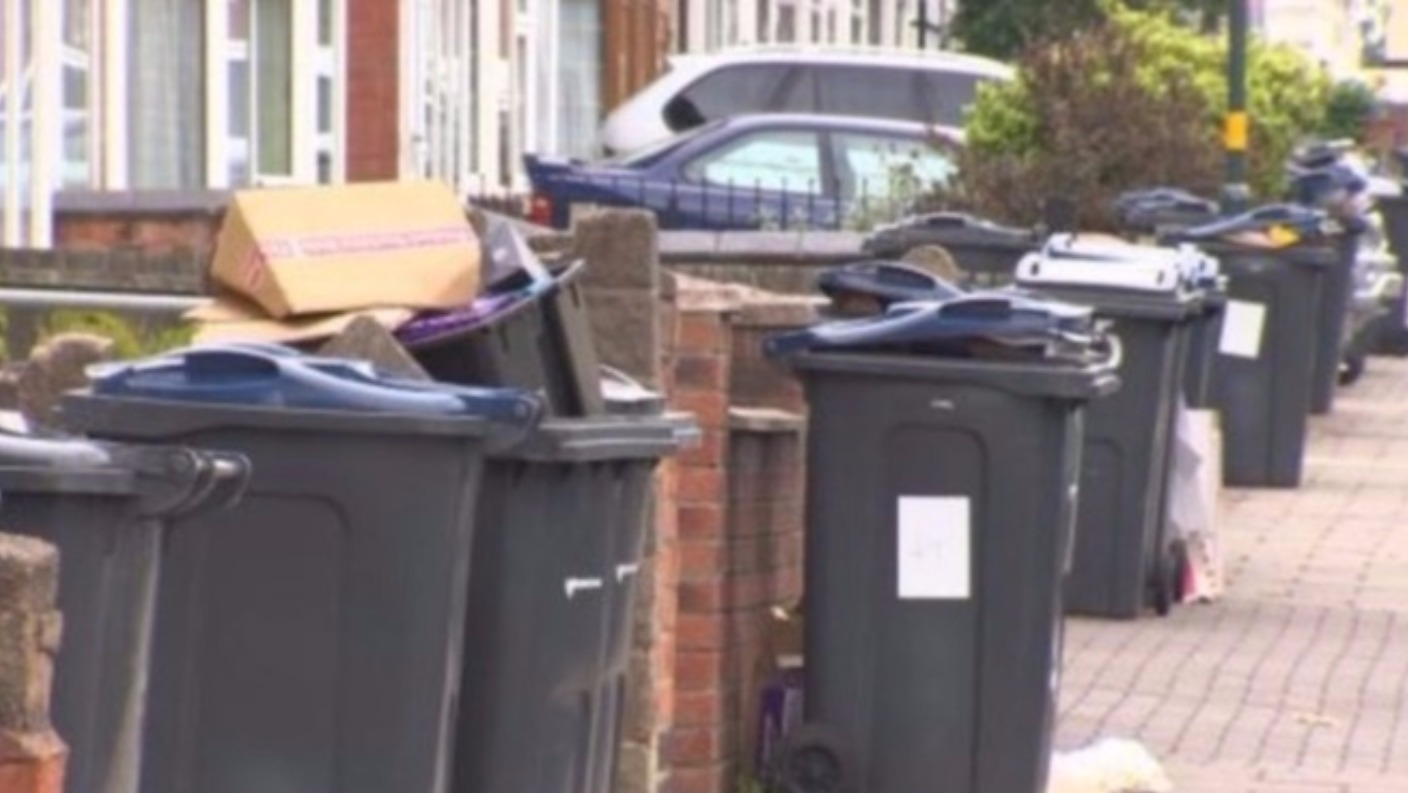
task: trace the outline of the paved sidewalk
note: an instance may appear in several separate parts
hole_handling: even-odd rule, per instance
[[[1166,765],[1179,793],[1408,793],[1408,361],[1375,358],[1363,381],[1340,392],[1333,416],[1313,419],[1305,486],[1295,491],[1241,490],[1225,493],[1221,522],[1229,592],[1217,603],[1182,607],[1167,619],[1151,617],[1130,624],[1077,619],[1070,622],[1058,744],[1067,749],[1107,735],[1140,739]]]

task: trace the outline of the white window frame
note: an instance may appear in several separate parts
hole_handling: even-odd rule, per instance
[[[485,126],[485,104],[475,105],[479,86],[474,74],[483,75],[484,53],[475,51],[486,41],[497,41],[487,21],[480,19],[476,36],[475,4],[464,0],[403,0],[400,9],[400,87],[398,172],[402,178],[431,178],[444,181],[460,192],[471,189],[477,159],[482,165],[487,152],[482,143],[476,148],[476,129]]]
[[[63,4],[49,0],[0,0],[0,25],[6,38],[4,63],[0,67],[8,95],[3,127],[7,173],[3,196],[4,211],[0,216],[0,242],[8,246],[49,247],[53,242],[52,191],[62,158],[63,107],[62,94]],[[19,173],[20,151],[28,148],[26,190],[9,172]],[[23,124],[25,92],[29,93],[28,124]],[[25,49],[29,58],[22,57],[21,48]]]
[[[313,184],[319,183],[318,157],[327,155],[331,163],[331,181],[338,182],[345,180],[346,34],[346,0],[333,0],[331,14],[332,44],[326,47],[318,40],[320,4],[312,0],[295,0],[290,4],[291,58],[291,161],[288,173],[264,173],[259,171],[258,101],[250,101],[249,136],[244,143],[251,181],[256,185]],[[230,188],[230,159],[236,139],[229,133],[229,68],[231,61],[249,61],[255,49],[256,27],[251,19],[248,40],[230,40],[228,26],[229,0],[205,0],[205,119],[206,183],[211,189]],[[325,134],[319,128],[319,80],[332,80],[332,129]],[[258,84],[257,69],[248,67],[248,89],[252,97],[257,96]],[[257,0],[249,0],[252,14]]]
[[[6,93],[5,113],[3,126],[5,161],[7,176],[4,186],[3,201],[3,220],[0,224],[0,236],[5,246],[20,246],[24,241],[21,210],[22,194],[20,180],[8,177],[8,171],[18,165],[22,146],[20,102],[16,97],[16,88],[23,81],[24,64],[21,49],[26,39],[20,0],[0,0],[0,35],[5,35],[5,56],[0,68]]]

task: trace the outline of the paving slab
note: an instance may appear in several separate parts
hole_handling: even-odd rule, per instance
[[[1408,793],[1408,360],[1374,358],[1361,382],[1340,391],[1333,414],[1312,419],[1304,487],[1293,490],[1227,490],[1221,498],[1221,539],[1227,566],[1227,593],[1218,602],[1183,606],[1167,617],[1127,622],[1075,619],[1069,621],[1057,743],[1070,749],[1104,736],[1139,739],[1166,765],[1179,793]]]

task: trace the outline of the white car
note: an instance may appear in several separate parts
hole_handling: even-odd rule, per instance
[[[1014,69],[999,62],[975,56],[935,51],[848,50],[783,47],[736,50],[703,55],[673,55],[665,73],[610,114],[601,131],[601,147],[608,156],[630,153],[706,122],[735,115],[765,113],[806,113],[914,121],[949,127],[960,127],[981,81],[1013,79]]]

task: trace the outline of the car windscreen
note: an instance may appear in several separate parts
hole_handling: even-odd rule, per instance
[[[673,151],[698,135],[720,125],[723,121],[719,121],[675,135],[668,137],[642,148],[616,155],[602,160],[600,164],[615,167],[642,167],[650,164]]]

